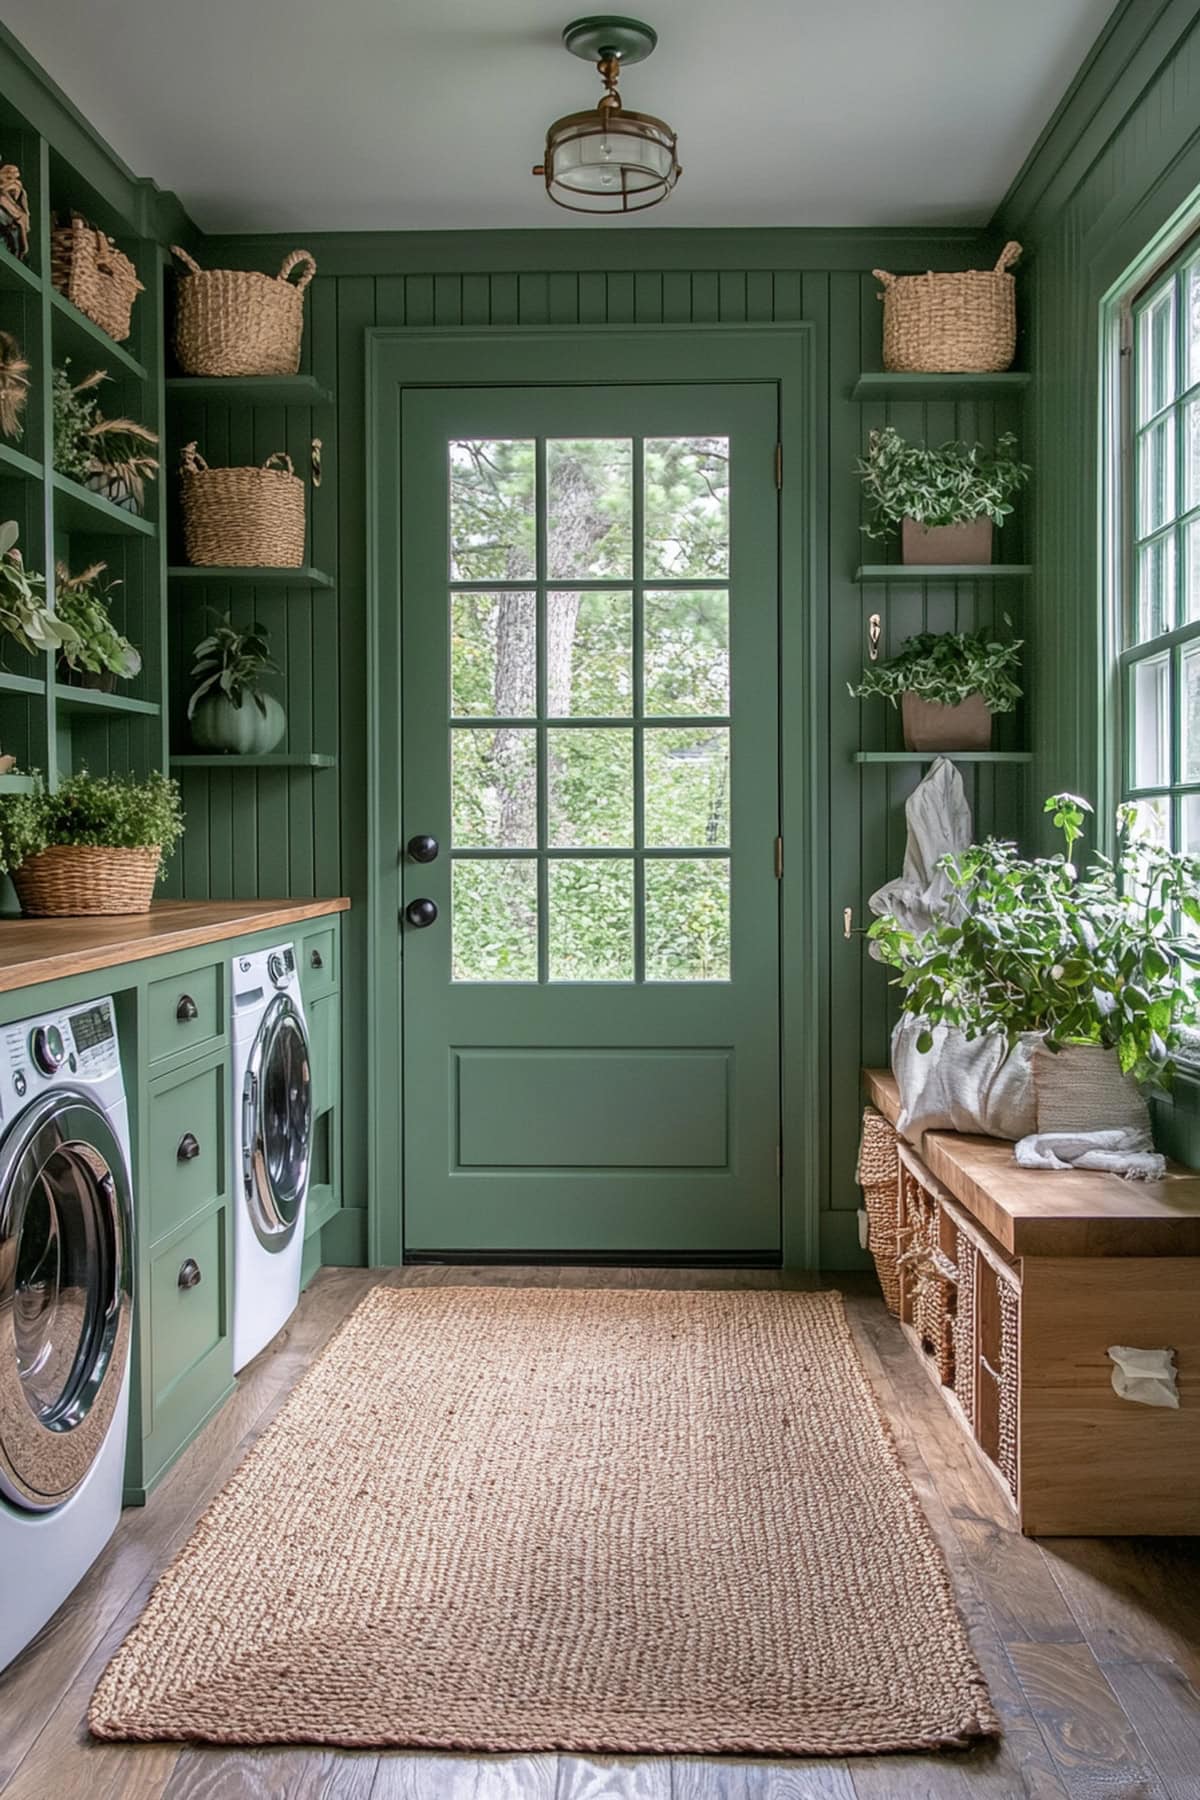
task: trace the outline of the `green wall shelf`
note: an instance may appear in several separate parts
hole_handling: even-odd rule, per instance
[[[104,497],[85,488],[68,477],[56,472],[53,476],[55,524],[69,530],[103,535],[130,534],[151,538],[157,535],[157,526],[154,522],[115,505]]]
[[[1027,751],[911,751],[905,750],[885,751],[857,751],[852,759],[859,764],[915,764],[931,762],[941,755],[955,762],[990,764],[1024,764],[1032,761],[1032,753]]]
[[[24,479],[42,479],[43,471],[42,464],[9,444],[0,441],[0,475]]]
[[[336,758],[330,755],[273,753],[258,755],[239,755],[231,753],[171,755],[170,766],[186,769],[210,768],[230,770],[284,768],[330,769],[336,767]]]
[[[131,353],[83,314],[56,289],[52,288],[50,296],[53,324],[54,360],[57,365],[65,356],[71,356],[76,365],[75,374],[76,379],[89,372],[83,365],[90,362],[94,366],[97,359],[103,359],[108,365],[140,380],[147,380],[147,370]]]
[[[0,795],[21,795],[33,793],[41,788],[41,782],[35,776],[10,773],[0,774]]]
[[[25,292],[40,292],[42,284],[39,275],[5,248],[0,245],[0,288]]]
[[[169,377],[165,384],[168,397],[203,401],[226,400],[243,405],[314,405],[331,403],[334,395],[311,375],[299,374],[294,376]]]
[[[139,699],[118,693],[60,683],[55,686],[55,699],[60,710],[84,714],[133,714],[150,717],[159,717],[161,709],[158,703]]]
[[[333,589],[335,585],[333,577],[323,571],[309,566],[293,567],[254,566],[250,567],[174,565],[168,569],[168,578],[173,581],[200,581],[219,584],[230,583],[266,584],[317,589]]]
[[[42,679],[11,673],[5,670],[0,670],[0,692],[16,693],[27,695],[44,695],[46,690],[45,681]]]
[[[863,372],[851,389],[851,399],[861,403],[878,400],[949,400],[998,399],[1018,394],[1029,385],[1031,378],[1027,371],[1008,371],[999,373],[919,373]]]
[[[944,581],[993,581],[1025,578],[1032,573],[1032,564],[956,565],[881,564],[860,566],[856,569],[854,579],[857,584],[882,583],[920,583]]]

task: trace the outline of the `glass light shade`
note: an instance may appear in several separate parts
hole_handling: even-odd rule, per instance
[[[543,169],[548,194],[556,203],[571,210],[602,213],[640,210],[658,203],[669,193],[679,176],[675,133],[660,119],[620,109],[600,109],[567,116],[555,122],[548,130]]]

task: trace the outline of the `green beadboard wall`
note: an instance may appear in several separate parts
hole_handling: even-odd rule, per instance
[[[1026,440],[1037,474],[1029,520],[1031,560],[1036,568],[1030,591],[1032,792],[1038,796],[1066,788],[1082,792],[1110,815],[1117,796],[1117,712],[1104,619],[1101,524],[1101,323],[1104,300],[1200,200],[1200,10],[1194,0],[1133,0],[1118,9],[998,212],[996,229],[1026,246],[1019,277],[1031,384]],[[1173,1108],[1160,1109],[1160,1135],[1182,1159],[1200,1166],[1200,1081],[1183,1078]]]

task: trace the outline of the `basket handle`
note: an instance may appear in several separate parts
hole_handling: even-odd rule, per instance
[[[315,258],[307,250],[295,249],[286,256],[281,266],[278,279],[286,282],[294,269],[301,265],[305,265],[299,278],[294,285],[299,292],[303,292],[308,286],[316,272]]]
[[[1009,241],[1005,246],[1000,255],[995,266],[994,272],[999,273],[1005,272],[1014,264],[1022,253],[1022,246],[1015,241]]]
[[[290,456],[284,452],[276,452],[269,456],[262,465],[262,470],[272,470],[276,465],[280,465],[280,471],[294,476],[294,468]]]
[[[171,253],[184,264],[189,274],[199,274],[203,272],[200,266],[185,249],[177,245],[171,245]]]
[[[184,471],[193,474],[208,471],[208,465],[198,449],[198,444],[195,440],[185,446],[181,454],[181,466]]]
[[[887,271],[876,269],[871,272],[875,278],[882,283],[883,287],[887,289],[896,281],[897,277]]]

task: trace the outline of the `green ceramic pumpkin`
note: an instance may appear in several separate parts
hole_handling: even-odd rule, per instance
[[[191,722],[192,737],[197,748],[206,751],[225,751],[241,755],[260,755],[269,753],[279,745],[286,731],[286,716],[283,708],[272,695],[261,695],[266,713],[247,695],[241,707],[236,706],[222,693],[206,695],[197,706]]]

